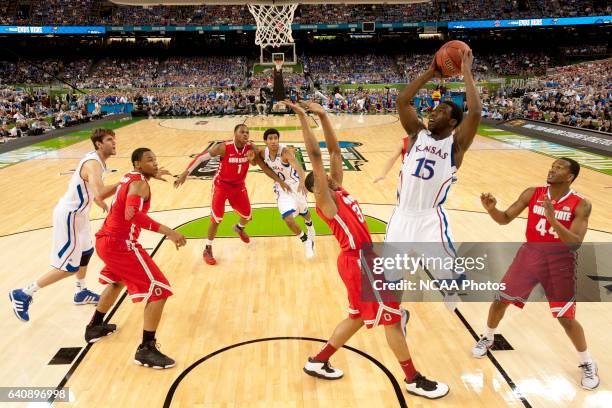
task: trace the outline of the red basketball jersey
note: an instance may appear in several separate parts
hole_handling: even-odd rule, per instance
[[[368,227],[361,209],[357,201],[352,198],[346,190],[341,188],[335,192],[335,198],[338,209],[338,211],[334,218],[330,219],[326,218],[318,207],[316,209],[317,213],[329,226],[338,241],[343,252],[347,252],[361,249],[362,244],[372,242]]]
[[[543,203],[545,198],[548,194],[548,187],[537,187],[532,196],[529,205],[529,209],[526,233],[527,242],[561,242],[556,233],[546,218]],[[569,229],[575,216],[575,209],[583,198],[571,189],[568,193],[557,201],[552,201],[555,211],[555,218],[564,226]]]
[[[96,237],[105,236],[110,236],[118,240],[124,240],[135,241],[138,239],[141,229],[131,221],[125,219],[125,212],[127,196],[130,184],[135,181],[143,181],[147,182],[146,178],[141,173],[135,172],[130,172],[123,176],[115,193],[111,207],[103,225],[96,235]],[[140,209],[143,213],[147,213],[150,207],[151,192],[147,201],[141,200]]]
[[[233,141],[227,141],[225,144],[225,153],[221,158],[219,164],[219,168],[213,180],[216,185],[229,184],[235,186],[244,185],[249,167],[249,162],[246,155],[248,151],[252,150],[252,144],[248,143],[241,149],[237,148]]]

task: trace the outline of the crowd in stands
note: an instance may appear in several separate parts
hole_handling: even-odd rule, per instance
[[[12,87],[1,87],[0,92],[0,144],[8,140],[25,136],[37,136],[54,129],[71,126],[102,117],[100,108],[96,111],[88,113],[86,109],[85,98],[68,95],[64,97],[50,97],[47,92],[41,90],[27,92],[23,89]]]
[[[149,116],[191,116],[210,115],[243,114],[254,113],[256,109],[254,104],[259,102],[258,90],[254,88],[247,90],[235,90],[218,88],[214,89],[165,88],[167,89],[151,89],[143,90],[139,89],[123,90],[101,90],[88,94],[85,98],[85,102],[102,105],[120,103],[133,103],[136,112],[145,113]]]
[[[87,102],[95,104],[97,117],[102,106],[123,103],[133,103],[137,109],[153,116],[173,115],[178,116],[267,112],[270,97],[260,97],[259,88],[272,88],[272,74],[268,71],[257,74],[251,79],[249,88],[243,89],[250,79],[246,72],[250,64],[245,57],[174,57],[165,60],[154,58],[83,60],[64,62],[57,60],[37,61],[38,65],[86,90],[88,95],[63,99],[51,98],[43,91],[26,92],[14,87],[0,85],[0,122],[3,128],[2,133],[36,134],[46,127],[41,120],[53,127],[67,126],[89,118],[86,109]],[[474,65],[475,76],[479,79],[500,75],[539,75],[515,81],[513,87],[501,87],[498,91],[484,95],[485,115],[496,119],[523,117],[600,130],[609,131],[612,112],[612,62],[608,60],[552,68],[553,61],[545,54],[519,53],[478,56]],[[363,55],[305,55],[300,58],[312,82],[302,74],[284,72],[285,87],[293,89],[294,95],[304,94],[302,87],[311,87],[309,95],[316,95],[331,110],[337,112],[389,112],[395,110],[396,89],[342,91],[338,95],[325,92],[314,93],[313,85],[359,84],[382,83],[405,83],[412,80],[430,65],[431,55],[408,55],[390,56],[367,54]],[[51,76],[21,61],[15,63],[0,62],[0,82],[21,81],[26,84],[35,81],[50,82]]]
[[[607,60],[553,68],[546,75],[527,81],[523,87],[506,88],[492,94],[490,99],[484,103],[486,115],[495,119],[511,119],[517,117],[524,117],[532,119],[608,132],[612,132],[611,122],[612,118],[612,60]]]
[[[294,22],[304,24],[373,21],[385,22],[396,21],[408,22],[421,21],[438,21],[472,19],[503,19],[543,17],[560,17],[592,15],[611,15],[612,7],[608,2],[597,0],[534,0],[530,1],[518,0],[434,0],[430,2],[411,4],[357,5],[331,4],[299,5]],[[118,5],[107,0],[48,0],[44,1],[26,0],[0,0],[0,24],[5,25],[181,25],[255,24],[254,19],[245,5],[152,6],[146,8],[136,6]]]
[[[165,59],[150,57],[126,58],[81,59],[73,61],[47,60],[8,62],[0,61],[0,84],[22,84],[27,85],[57,83],[59,78],[82,89],[164,88],[169,87],[242,87],[249,77],[249,71],[253,62],[242,56],[207,56],[203,57],[172,57]],[[305,72],[309,73],[314,81],[322,85],[337,84],[357,84],[402,83],[412,80],[431,63],[432,54],[394,55],[343,55],[339,54],[317,55],[300,56]],[[477,80],[513,75],[524,76],[542,75],[553,62],[549,56],[543,53],[525,53],[477,55],[474,64],[474,73]],[[254,87],[271,86],[271,74],[268,70],[254,75],[251,82]],[[288,86],[300,87],[307,85],[303,75],[290,73],[285,70],[284,79]]]
[[[165,87],[225,87],[241,85],[243,83],[247,70],[247,61],[246,57],[212,57],[178,58],[169,58],[160,70],[157,85]]]
[[[403,82],[404,78],[396,56],[376,55],[369,54],[365,55],[321,55],[303,56],[304,69],[309,72],[318,79],[321,84],[359,84],[382,83],[398,83]],[[408,66],[414,66],[418,63],[412,60]]]

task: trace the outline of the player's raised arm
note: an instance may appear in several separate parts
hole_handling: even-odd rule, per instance
[[[306,113],[301,107],[289,101],[283,102],[292,109],[297,115],[301,124],[304,141],[305,146],[310,158],[314,177],[314,184],[313,191],[317,205],[326,217],[332,219],[337,213],[338,209],[334,197],[330,194],[330,190],[327,175],[323,164],[322,155],[318,142],[308,124]]]
[[[302,166],[297,161],[294,148],[287,148],[283,150],[282,159],[287,161],[290,165],[298,174],[300,180],[298,188],[298,192],[299,191],[304,194],[308,194],[304,184],[305,178],[305,172]]]
[[[186,244],[186,240],[184,236],[178,232],[168,227],[153,220],[145,213],[141,211],[143,201],[149,198],[150,191],[148,183],[141,181],[135,181],[130,184],[127,195],[125,211],[125,219],[132,222],[139,227],[145,229],[165,235],[175,244],[177,249]]]
[[[379,176],[376,177],[372,182],[377,183],[383,180],[391,169],[398,158],[401,157],[404,146],[402,141],[401,141],[395,145],[392,153],[387,160]]]
[[[258,165],[265,174],[279,184],[284,191],[290,192],[291,190],[289,186],[266,164],[262,157],[260,153],[260,149],[253,145],[253,149],[247,153],[247,157],[251,163]]]
[[[83,164],[81,171],[81,177],[85,176],[85,178],[89,183],[92,188],[94,197],[93,200],[104,212],[108,212],[108,207],[104,200],[113,195],[119,183],[117,183],[110,185],[104,185],[102,178],[102,169],[99,163],[95,160],[89,160]]]
[[[341,152],[333,126],[324,108],[319,104],[311,102],[307,102],[305,105],[307,109],[316,114],[319,118],[321,122],[325,139],[328,152],[330,156],[330,177],[340,185],[342,185],[343,177],[343,161]]]
[[[554,208],[549,198],[545,197],[543,205],[547,220],[558,236],[561,241],[565,243],[575,243],[579,244],[583,242],[586,233],[588,228],[588,221],[592,208],[592,204],[586,199],[582,199],[575,209],[575,217],[569,229],[562,225],[555,217],[554,212]]]
[[[489,193],[482,193],[480,197],[483,206],[494,221],[501,225],[506,225],[516,218],[529,204],[530,200],[536,188],[531,187],[524,190],[516,201],[504,211],[502,211],[496,208],[497,201],[493,195]]]
[[[433,78],[441,75],[437,69],[434,59],[426,72],[421,75],[408,85],[398,94],[397,101],[397,106],[401,124],[409,136],[412,138],[416,137],[417,133],[423,128],[423,124],[419,119],[417,115],[416,110],[412,104],[413,99],[419,90],[428,82]]]
[[[461,69],[465,84],[467,105],[468,112],[465,116],[461,124],[455,132],[454,137],[456,144],[456,149],[462,152],[467,151],[474,139],[480,123],[482,112],[482,106],[479,94],[476,87],[472,72],[473,55],[471,50],[460,50],[462,62]]]
[[[199,154],[190,162],[185,171],[182,172],[177,178],[174,183],[174,187],[177,188],[185,182],[189,174],[202,163],[211,159],[212,157],[221,156],[225,153],[225,143],[218,143],[208,150],[204,150],[203,152]]]

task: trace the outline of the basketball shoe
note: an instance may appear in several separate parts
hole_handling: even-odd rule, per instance
[[[414,395],[424,397],[430,399],[438,399],[448,394],[449,390],[448,385],[431,380],[428,379],[417,372],[414,378],[409,382],[404,379],[408,393]]]
[[[481,336],[481,337],[476,344],[472,349],[472,356],[476,358],[481,358],[485,357],[489,349],[493,346],[494,342],[493,340],[489,340],[486,336]]]
[[[309,237],[305,242],[304,240],[305,255],[306,259],[310,259],[314,257],[314,243]]]
[[[242,228],[237,224],[236,223],[233,227],[233,231],[237,233],[242,241],[245,243],[249,243],[250,242],[250,238],[246,232],[245,233],[244,228]]]
[[[134,363],[140,365],[157,369],[163,369],[175,366],[175,360],[172,359],[160,352],[159,347],[155,339],[152,340],[138,346],[134,359]]]
[[[29,321],[29,315],[28,311],[29,307],[33,300],[32,296],[27,295],[22,289],[16,289],[9,292],[9,298],[12,304],[13,311],[19,320],[24,321]]]
[[[109,335],[113,333],[117,330],[117,326],[114,324],[102,324],[98,325],[90,325],[86,326],[85,339],[87,343],[94,343],[104,337]]]
[[[339,379],[343,377],[343,371],[339,369],[334,368],[330,365],[329,361],[322,362],[314,360],[309,357],[307,362],[303,369],[305,373],[311,376],[324,379],[330,380],[334,380]]]
[[[203,253],[203,258],[205,262],[209,265],[214,265],[216,264],[216,260],[213,255],[212,251],[212,247],[209,245],[207,245],[204,250]]]
[[[600,380],[598,374],[598,369],[597,364],[593,361],[587,362],[578,366],[582,369],[582,374],[581,385],[583,389],[592,390],[598,387]]]
[[[75,292],[73,303],[77,305],[93,304],[97,304],[100,298],[99,295],[87,289],[83,289],[76,293]]]

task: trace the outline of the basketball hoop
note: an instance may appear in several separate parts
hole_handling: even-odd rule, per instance
[[[292,24],[295,11],[298,5],[297,3],[276,5],[272,4],[253,4],[249,3],[248,8],[255,19],[257,26],[255,43],[263,47],[271,46],[276,47],[284,44],[293,43],[292,32]]]

